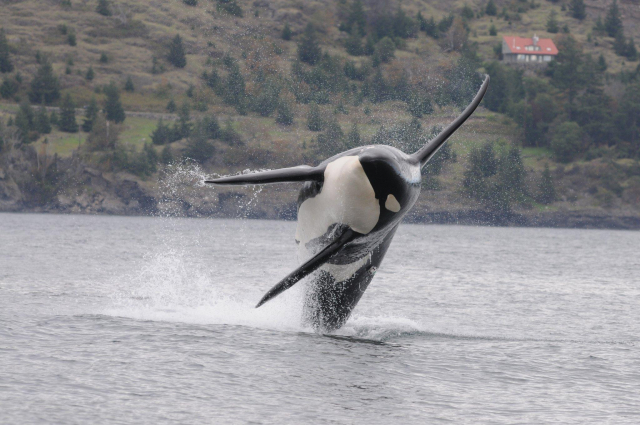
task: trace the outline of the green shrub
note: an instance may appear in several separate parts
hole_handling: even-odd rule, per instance
[[[243,11],[240,5],[237,4],[236,0],[217,0],[217,10],[225,12],[233,16],[239,17],[243,17]]]
[[[96,8],[96,11],[100,14],[104,16],[111,16],[111,12],[110,7],[108,0],[98,0],[98,4]]]

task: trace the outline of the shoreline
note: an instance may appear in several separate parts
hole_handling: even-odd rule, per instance
[[[406,224],[431,225],[444,225],[488,227],[546,228],[563,229],[618,230],[640,230],[640,217],[590,214],[581,212],[563,213],[558,212],[527,215],[517,212],[498,214],[489,211],[477,210],[467,210],[465,211],[439,211],[426,214],[410,214],[402,222]],[[0,209],[0,214],[36,214],[61,215],[132,217],[168,218],[201,218],[206,219],[295,221],[297,219],[288,214],[278,215],[255,213],[236,215],[220,213],[206,214],[195,214],[165,215],[158,212],[126,212],[72,211],[53,208],[31,208],[16,210]]]

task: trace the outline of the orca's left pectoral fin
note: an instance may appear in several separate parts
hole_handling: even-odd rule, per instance
[[[323,181],[324,177],[324,171],[325,167],[314,167],[303,165],[294,167],[238,175],[219,178],[205,181],[205,183],[224,185],[238,185],[261,184],[289,182],[312,181]]]
[[[304,263],[294,271],[287,276],[267,292],[256,306],[256,309],[265,303],[296,284],[296,283],[316,270],[329,260],[329,258],[339,251],[342,247],[354,239],[360,234],[350,229],[346,229],[341,236],[335,240],[313,257]]]

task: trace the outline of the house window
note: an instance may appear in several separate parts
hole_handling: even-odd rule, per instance
[[[518,54],[517,57],[517,61],[524,61],[525,59],[525,55],[521,54]]]

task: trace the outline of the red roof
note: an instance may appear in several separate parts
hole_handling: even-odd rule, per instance
[[[504,36],[503,40],[506,44],[512,53],[535,55],[552,55],[554,56],[558,54],[558,50],[552,39],[539,38],[537,44],[542,49],[538,50],[527,50],[526,47],[534,44],[532,38],[524,38],[516,36]]]

